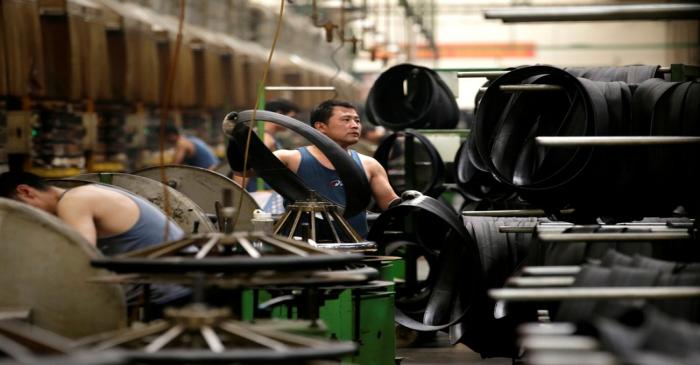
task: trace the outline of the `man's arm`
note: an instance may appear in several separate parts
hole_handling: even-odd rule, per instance
[[[283,150],[277,150],[272,153],[286,166],[292,171],[296,173],[298,169],[301,160],[300,153],[296,150],[287,150],[281,149]]]
[[[78,192],[71,192],[69,196],[65,196],[57,205],[57,214],[59,218],[76,230],[92,245],[96,246],[97,235],[92,207],[94,200]]]
[[[172,163],[175,164],[182,164],[189,151],[189,145],[184,137],[180,137],[175,145],[175,151]]]
[[[377,204],[382,210],[386,210],[393,201],[399,198],[389,183],[388,176],[381,164],[373,158],[365,156],[364,159],[366,161],[370,186],[374,198]]]
[[[265,132],[263,137],[263,141],[266,147],[272,151],[273,151],[277,150],[276,140],[272,134],[268,132]]]

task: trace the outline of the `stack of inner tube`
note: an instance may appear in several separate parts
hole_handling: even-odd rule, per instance
[[[514,196],[513,189],[495,179],[484,166],[480,165],[480,161],[477,157],[474,145],[474,139],[470,137],[462,143],[456,154],[453,165],[453,176],[458,187],[470,200],[475,201],[499,202],[508,200]]]
[[[700,285],[700,274],[697,264],[684,264],[653,259],[638,255],[632,257],[613,252],[604,255],[603,263],[611,266],[595,265],[584,265],[576,276],[573,287],[611,287],[696,286]],[[620,312],[631,306],[639,306],[639,301],[600,301],[582,300],[580,301],[564,301],[556,314],[557,321],[565,321],[578,322],[588,320],[592,315],[612,318],[619,316]],[[695,322],[700,322],[699,300],[693,298],[681,299],[677,298],[673,300],[654,300],[648,304],[668,314]],[[616,256],[612,261],[609,256]]]
[[[408,64],[401,64],[391,68],[380,75],[371,89],[366,104],[366,112],[369,121],[376,125],[381,125],[392,130],[400,130],[411,128],[451,129],[455,127],[459,119],[459,110],[454,95],[436,72],[424,67]]]
[[[648,136],[661,135],[700,136],[699,110],[700,100],[700,85],[696,82],[675,83],[653,78],[657,69],[653,66],[635,68],[591,71],[571,70],[578,74],[586,75],[605,81],[593,81],[552,66],[525,66],[506,73],[491,83],[480,102],[472,135],[474,146],[473,166],[481,166],[497,180],[517,192],[521,197],[539,207],[553,211],[572,205],[583,217],[606,215],[612,216],[669,215],[678,204],[694,209],[698,206],[697,177],[698,145],[643,147],[543,147],[535,143],[536,136]],[[504,92],[500,85],[547,84],[560,86],[563,90],[548,92]]]
[[[515,340],[514,321],[521,321],[522,317],[493,318],[495,302],[487,296],[487,289],[502,287],[505,281],[522,263],[533,238],[532,234],[519,233],[505,234],[497,232],[500,225],[530,226],[538,222],[538,218],[466,218],[462,220],[458,215],[442,202],[427,196],[418,196],[395,206],[384,212],[373,225],[368,237],[386,250],[386,254],[396,255],[400,247],[410,248],[414,253],[425,258],[431,269],[425,282],[417,283],[416,293],[408,292],[405,288],[397,287],[396,312],[396,321],[403,326],[419,331],[447,330],[451,343],[462,342],[485,357],[496,356],[515,356],[512,344]],[[404,231],[403,241],[391,241],[392,232]],[[419,222],[410,228],[408,221]]]

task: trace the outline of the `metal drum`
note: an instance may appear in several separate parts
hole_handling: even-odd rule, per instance
[[[55,216],[22,203],[0,197],[0,268],[0,286],[3,292],[0,298],[0,311],[16,313],[16,318],[23,318],[38,326],[67,337],[75,338],[117,329],[126,326],[125,298],[121,289],[118,285],[97,284],[89,282],[90,278],[107,274],[105,270],[90,267],[90,260],[101,256],[97,250]]]
[[[209,214],[216,214],[215,206],[217,201],[222,203],[223,191],[227,189],[232,191],[233,202],[234,206],[238,206],[241,193],[243,198],[239,220],[235,225],[237,230],[249,230],[253,228],[251,222],[254,209],[261,209],[251,195],[232,180],[218,173],[203,168],[180,165],[169,165],[164,167],[168,185],[190,198]],[[151,167],[133,172],[133,174],[160,181],[160,167]]]
[[[119,173],[91,173],[76,176],[71,178],[72,179],[104,183],[116,186],[127,190],[148,200],[163,210],[165,210],[164,194],[163,184],[157,181],[143,177],[134,175]],[[169,198],[171,211],[170,216],[186,233],[191,233],[195,231],[195,222],[197,222],[197,232],[203,233],[216,232],[217,230],[200,206],[182,193],[170,187],[166,187]]]

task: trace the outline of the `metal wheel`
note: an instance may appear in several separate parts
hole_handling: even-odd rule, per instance
[[[123,327],[126,323],[125,299],[121,288],[116,285],[97,285],[88,282],[87,278],[105,275],[105,271],[90,267],[89,261],[102,255],[81,236],[56,217],[43,211],[12,200],[0,198],[0,268],[0,283],[3,293],[0,297],[0,307],[13,308],[30,316],[35,325],[67,337],[78,337]]]
[[[295,270],[307,271],[312,269],[341,266],[360,260],[363,255],[355,254],[345,254],[313,247],[305,243],[278,236],[267,235],[260,232],[240,232],[231,234],[215,233],[193,235],[180,240],[168,242],[140,250],[113,257],[92,260],[94,266],[107,268],[117,272],[142,273],[181,273],[189,271],[212,273],[237,273],[264,270],[286,271]]]
[[[242,193],[243,199],[239,220],[236,224],[236,228],[242,230],[249,230],[253,228],[251,222],[254,209],[261,209],[251,195],[232,180],[223,175],[203,168],[181,165],[168,165],[164,167],[168,185],[191,199],[208,214],[216,214],[215,206],[217,202],[222,203],[222,195],[224,190],[232,190],[233,205],[237,206]],[[155,180],[160,181],[160,167],[151,167],[133,172],[133,174]]]
[[[226,309],[209,308],[201,304],[194,304],[180,309],[169,308],[166,312],[166,320],[154,321],[141,328],[115,332],[83,339],[81,343],[83,348],[89,351],[104,351],[118,346],[130,349],[125,355],[133,362],[144,363],[191,363],[250,362],[283,363],[316,359],[338,358],[356,352],[356,344],[349,342],[335,342],[320,338],[298,335],[300,331],[310,333],[317,329],[309,326],[309,322],[295,322],[291,321],[250,324],[231,320],[231,313]]]

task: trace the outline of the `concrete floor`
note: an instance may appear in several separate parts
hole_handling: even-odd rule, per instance
[[[427,364],[454,365],[511,365],[513,360],[506,358],[500,358],[482,359],[480,355],[474,352],[461,343],[454,346],[450,345],[446,334],[442,333],[438,333],[434,340],[427,341],[410,347],[399,347],[396,351],[396,356],[401,359],[400,365],[419,365]]]

